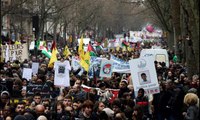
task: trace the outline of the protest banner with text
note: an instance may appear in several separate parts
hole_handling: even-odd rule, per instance
[[[18,60],[21,62],[25,60],[26,59],[28,59],[28,51],[27,44],[18,44],[16,45],[2,45],[2,46],[1,48],[4,59],[7,58],[8,58],[9,61]]]

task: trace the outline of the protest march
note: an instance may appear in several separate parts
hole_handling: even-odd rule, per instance
[[[39,40],[31,41],[39,43],[38,45],[34,43],[29,44],[25,43],[11,44],[1,44],[0,85],[1,94],[0,99],[0,120],[149,120],[147,119],[156,120],[182,120],[189,117],[187,113],[189,109],[195,112],[194,116],[198,116],[199,100],[199,75],[195,74],[190,79],[187,75],[187,67],[176,61],[174,53],[166,48],[166,44],[161,44],[157,41],[153,41],[144,43],[145,36],[150,36],[150,34],[145,35],[141,32],[132,32],[128,39],[118,35],[116,39],[112,40],[105,40],[109,46],[104,46],[103,42],[99,43],[92,42],[92,40],[81,37],[78,43],[74,48],[67,45],[63,48],[56,45],[56,41],[53,41],[48,48],[44,41]],[[30,53],[30,51],[37,49],[37,54]],[[152,36],[161,37],[159,33]]]

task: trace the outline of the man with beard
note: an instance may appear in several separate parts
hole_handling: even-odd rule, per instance
[[[16,106],[15,111],[14,117],[18,115],[23,115],[25,112],[25,103],[23,101],[19,101]]]

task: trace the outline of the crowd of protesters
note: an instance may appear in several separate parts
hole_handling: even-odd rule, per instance
[[[23,62],[15,61],[2,62],[0,65],[0,88],[1,92],[0,99],[0,120],[145,120],[149,119],[162,120],[166,119],[169,120],[197,120],[199,117],[199,76],[195,75],[190,79],[187,75],[187,67],[178,63],[173,62],[173,52],[169,51],[170,66],[167,69],[165,63],[155,62],[158,80],[160,87],[160,93],[152,95],[146,95],[143,88],[139,89],[137,96],[134,93],[134,89],[131,80],[131,74],[129,73],[125,74],[113,73],[111,78],[96,79],[96,83],[93,78],[87,78],[87,72],[83,72],[82,76],[78,75],[80,70],[70,70],[70,87],[62,88],[54,85],[54,71],[52,68],[48,68],[49,59],[41,54],[31,56],[30,60],[24,60]],[[128,60],[139,57],[142,47],[132,51],[112,50],[108,52],[99,52],[97,56],[109,58],[110,53],[121,59]],[[43,85],[48,83],[50,97],[43,96],[41,92],[36,92],[32,95],[27,95],[27,86],[30,84],[34,84]],[[38,74],[32,76],[32,80],[28,80],[22,77],[22,68],[31,68],[32,62],[39,62],[40,64]],[[109,89],[119,89],[118,95],[112,102],[110,100],[114,94]],[[82,84],[93,88],[88,92],[83,89]],[[58,60],[65,60],[65,58],[59,55]],[[69,56],[67,60],[71,61],[71,56]],[[79,55],[75,52],[72,52],[73,55]]]

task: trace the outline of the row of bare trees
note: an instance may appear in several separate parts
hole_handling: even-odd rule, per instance
[[[116,33],[120,33],[129,29],[135,29],[139,30],[148,19],[144,19],[147,12],[143,12],[143,14],[136,14],[140,11],[144,9],[144,6],[140,6],[136,1],[130,4],[125,3],[120,0],[61,0],[8,0],[10,4],[5,6],[6,5],[1,5],[1,25],[2,23],[2,18],[7,15],[11,18],[10,23],[11,28],[9,28],[9,32],[13,31],[18,32],[24,32],[30,33],[25,26],[25,22],[30,23],[31,25],[31,20],[32,16],[39,15],[39,29],[38,36],[44,37],[44,32],[49,31],[44,29],[47,22],[52,22],[50,29],[54,29],[54,34],[56,34],[57,29],[61,29],[63,33],[70,32],[74,32],[78,33],[82,32],[88,28],[95,30],[103,35],[105,34],[105,31],[109,29]]]

